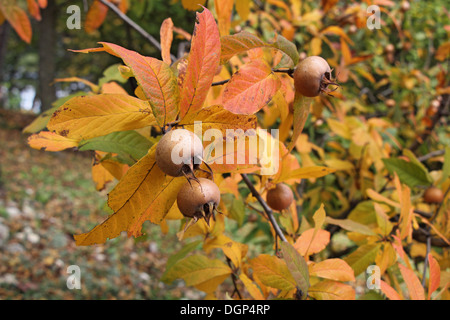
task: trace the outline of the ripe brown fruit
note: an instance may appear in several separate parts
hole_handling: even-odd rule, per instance
[[[204,178],[198,178],[198,180],[188,181],[180,190],[177,196],[177,205],[181,213],[186,217],[192,218],[196,221],[203,217],[208,224],[210,217],[214,215],[220,202],[220,191],[217,185],[211,180]]]
[[[316,97],[322,92],[329,92],[328,85],[332,84],[337,85],[331,77],[331,69],[326,60],[318,56],[311,56],[300,61],[296,67],[293,75],[295,90],[304,96],[309,97]]]
[[[387,101],[386,99],[386,103],[385,101],[387,107],[390,108],[391,108],[395,107],[396,103],[397,102],[393,99],[388,99]]]
[[[294,199],[293,193],[289,186],[280,182],[276,187],[268,190],[266,199],[268,204],[273,210],[280,211],[287,209],[290,206]]]
[[[440,203],[443,201],[444,195],[441,189],[440,189],[436,187],[431,187],[427,189],[424,194],[424,201],[427,203],[433,204],[434,203]]]
[[[394,45],[392,44],[388,44],[385,49],[385,52],[388,53],[394,53],[395,49]]]
[[[194,170],[199,167],[203,158],[203,148],[201,139],[191,131],[184,129],[173,129],[166,133],[157,144],[155,156],[156,164],[162,171],[168,175],[176,177],[190,173],[193,173]]]

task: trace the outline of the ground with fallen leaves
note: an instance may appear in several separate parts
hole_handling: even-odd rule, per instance
[[[100,193],[96,191],[91,178],[91,157],[87,154],[72,151],[53,153],[31,149],[26,142],[27,137],[17,128],[2,126],[0,122],[0,300],[9,299],[176,299],[180,298],[197,299],[201,298],[202,294],[184,286],[181,281],[168,285],[159,281],[164,270],[168,256],[178,250],[180,246],[173,232],[163,236],[160,229],[157,225],[146,224],[147,235],[139,239],[127,238],[125,234],[100,246],[76,247],[72,235],[88,231],[106,218],[108,214],[105,210],[108,189]],[[81,289],[68,289],[67,280],[70,275],[66,269],[71,265],[80,266],[81,276]]]

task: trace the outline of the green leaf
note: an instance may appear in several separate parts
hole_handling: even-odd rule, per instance
[[[238,222],[238,226],[242,226],[243,220],[244,222],[245,212],[245,205],[242,199],[238,198],[237,198],[231,194],[225,194],[221,196],[226,206],[227,210],[229,214],[229,218],[233,219]]]
[[[357,276],[366,270],[368,266],[374,263],[377,254],[381,246],[381,243],[376,243],[372,244],[367,244],[361,246],[343,260],[348,263],[354,271],[355,277]]]
[[[385,165],[387,170],[392,174],[396,172],[401,182],[411,187],[415,187],[419,185],[426,186],[430,185],[432,181],[428,174],[428,172],[418,165],[413,162],[409,162],[402,159],[394,158],[390,158],[386,159],[382,159]]]
[[[418,160],[412,151],[408,149],[404,149],[403,151],[403,155],[409,158],[411,162],[415,164],[420,167],[422,171],[426,174],[427,178],[431,183],[433,180],[429,173],[427,168],[423,165],[423,163]]]
[[[442,172],[442,177],[441,181],[443,182],[444,181],[449,177],[450,177],[450,147],[448,146],[445,148],[444,161]]]
[[[280,35],[278,35],[277,34],[275,42],[271,45],[275,48],[276,48],[284,53],[291,58],[294,64],[294,66],[298,64],[299,58],[299,54],[297,48],[294,43],[288,40],[284,37]]]
[[[135,131],[124,131],[120,132],[114,132],[107,135],[98,137],[83,141],[80,144],[79,151],[93,150],[130,155],[133,159],[137,160],[143,157],[148,151],[152,145],[150,141]]]
[[[106,83],[113,81],[116,81],[120,83],[125,83],[127,80],[121,74],[119,70],[119,66],[121,66],[121,64],[116,64],[109,66],[103,73],[103,77],[99,79],[99,86],[101,86]]]
[[[169,270],[180,260],[186,257],[186,255],[195,250],[202,242],[201,240],[198,240],[187,244],[180,250],[176,253],[170,256],[167,261],[166,266],[166,270],[161,279],[164,282],[171,282],[167,275],[168,275]]]
[[[297,284],[298,289],[301,289],[302,299],[306,299],[309,286],[309,277],[308,266],[305,260],[292,245],[286,242],[281,242],[281,245],[280,245],[283,257],[290,272]]]

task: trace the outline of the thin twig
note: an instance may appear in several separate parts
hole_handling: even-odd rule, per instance
[[[443,150],[437,150],[429,153],[425,155],[421,156],[417,158],[420,162],[423,162],[433,157],[443,155],[445,152],[444,148]]]
[[[99,0],[101,3],[105,5],[110,9],[120,18],[134,29],[139,33],[146,39],[155,47],[160,51],[161,51],[161,46],[159,42],[151,35],[145,31],[142,27],[137,24],[126,15],[120,11],[120,9],[112,3],[105,0]],[[173,62],[177,60],[175,56],[171,54],[171,58]]]
[[[278,236],[279,236],[282,241],[287,242],[287,240],[284,235],[281,229],[275,219],[272,210],[267,204],[256,189],[246,174],[242,173],[241,175],[243,179],[253,196],[256,198],[263,208],[265,212],[277,235]]]
[[[231,274],[232,280],[234,286],[234,290],[232,294],[231,293],[231,297],[233,297],[234,293],[238,293],[237,294],[240,300],[242,297],[239,290],[238,289],[236,281],[237,281],[237,278],[232,267],[231,259],[227,257],[226,256],[226,260],[228,265],[233,271]]]
[[[230,79],[225,79],[227,80],[217,81],[219,82],[214,82],[210,85],[212,86],[215,86],[222,85],[230,81]]]
[[[426,248],[426,253],[424,263],[423,275],[422,280],[422,285],[424,288],[425,290],[426,282],[426,274],[428,262],[428,254],[430,253],[431,249],[431,235],[429,235],[428,237],[427,235]]]

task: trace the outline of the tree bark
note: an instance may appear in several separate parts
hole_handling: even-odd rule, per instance
[[[0,109],[3,108],[6,101],[6,98],[3,93],[1,89],[2,86],[4,81],[4,68],[6,56],[7,44],[10,27],[8,23],[3,23],[0,27]]]
[[[56,76],[56,44],[57,36],[56,32],[57,8],[55,1],[49,1],[47,7],[41,12],[42,18],[39,24],[39,80],[38,95],[41,102],[41,112],[42,112],[51,108],[51,104],[56,100],[56,88],[51,84],[54,80]]]

